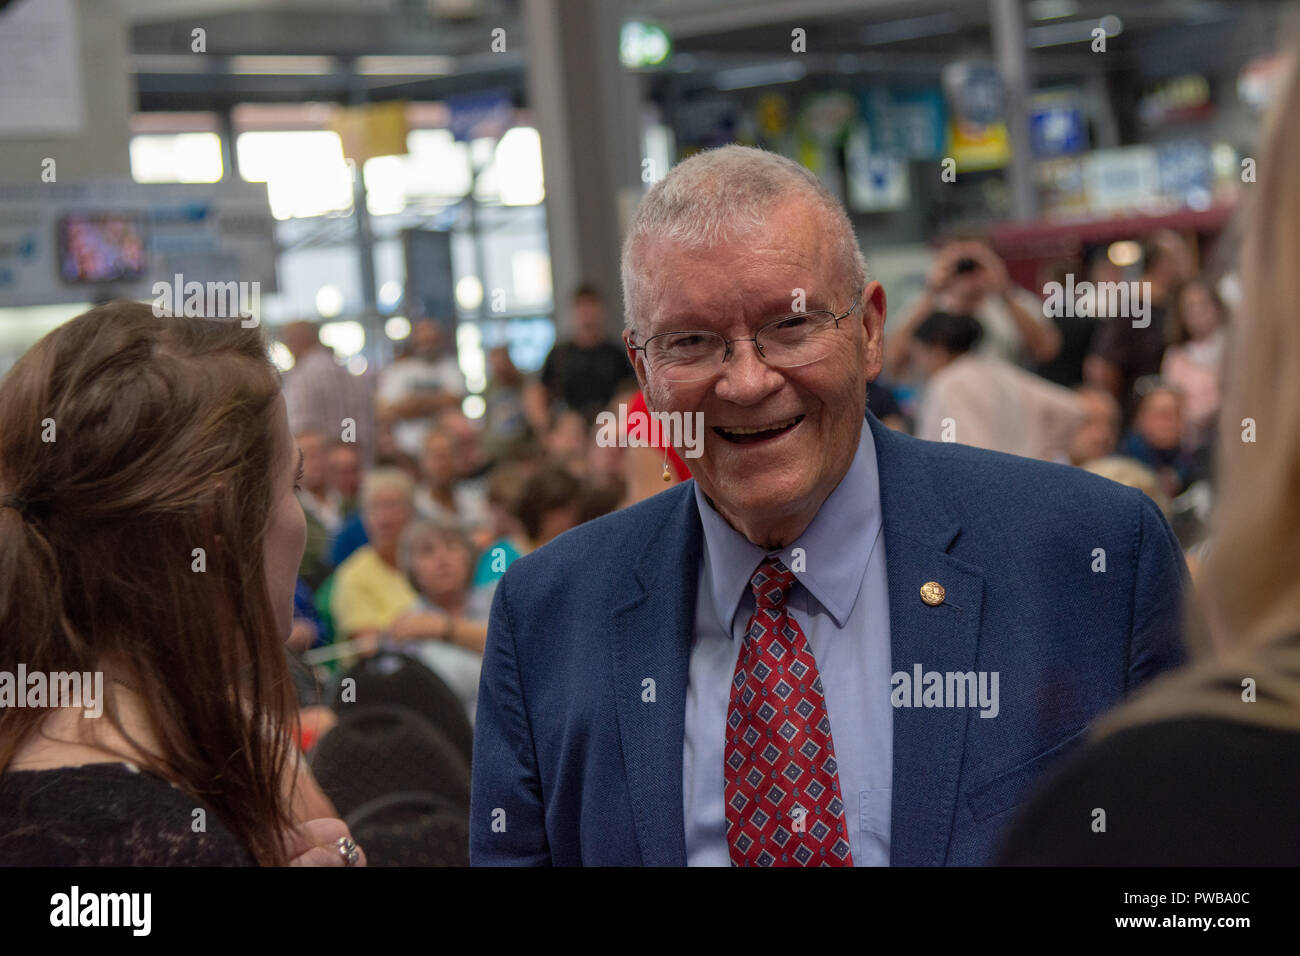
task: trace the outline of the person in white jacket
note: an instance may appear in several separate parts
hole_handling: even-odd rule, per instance
[[[974,349],[983,334],[979,322],[971,317],[934,312],[913,332],[915,358],[927,377],[916,425],[916,437],[937,441],[949,441],[1042,460],[1068,463],[1069,444],[1086,415],[1078,395],[1002,359]]]

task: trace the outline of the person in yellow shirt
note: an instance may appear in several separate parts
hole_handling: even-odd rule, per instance
[[[330,603],[338,641],[356,641],[356,650],[363,655],[372,654],[378,647],[380,636],[398,617],[416,603],[418,596],[407,577],[398,567],[398,543],[403,531],[414,515],[412,482],[406,474],[395,468],[381,468],[369,473],[363,481],[360,492],[362,519],[370,542],[356,551],[337,568]]]

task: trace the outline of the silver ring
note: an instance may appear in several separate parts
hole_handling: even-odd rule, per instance
[[[360,851],[358,845],[349,837],[341,837],[337,842],[337,850],[344,860],[344,866],[351,867],[357,865],[360,859]]]

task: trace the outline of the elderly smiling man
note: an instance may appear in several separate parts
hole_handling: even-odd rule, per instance
[[[892,433],[865,410],[866,386],[881,370],[885,293],[867,274],[850,223],[834,198],[803,167],[767,152],[732,146],[702,153],[675,167],[640,204],[623,248],[628,353],[652,410],[703,415],[705,446],[689,482],[574,530],[511,566],[495,596],[479,697],[473,767],[471,857],[474,864],[717,865],[972,865],[991,861],[1001,831],[1040,775],[1073,748],[1092,719],[1183,656],[1178,624],[1185,572],[1178,545],[1155,505],[1140,493],[1071,468]]]

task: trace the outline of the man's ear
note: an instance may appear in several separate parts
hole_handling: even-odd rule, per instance
[[[862,322],[866,340],[867,370],[868,381],[874,381],[880,373],[883,363],[884,336],[883,332],[886,316],[886,294],[880,282],[873,280],[866,285],[862,291]]]

